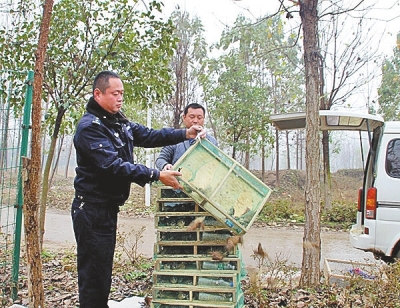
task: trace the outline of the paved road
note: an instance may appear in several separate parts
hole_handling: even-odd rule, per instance
[[[286,260],[290,263],[300,266],[302,261],[302,247],[303,229],[300,227],[294,229],[265,227],[260,228],[251,227],[244,237],[244,243],[242,249],[244,263],[249,267],[253,267],[257,265],[256,261],[251,257],[255,248],[261,243],[264,249],[272,259]],[[328,231],[323,231],[321,235],[322,245],[321,259],[322,261],[326,258],[364,262],[366,261],[371,262],[373,258],[372,254],[363,252],[354,248],[350,245],[348,232]],[[75,245],[70,215],[68,211],[60,211],[49,209],[47,212],[45,229],[44,246],[47,249],[55,249],[65,247],[74,247]],[[127,233],[133,230],[139,230],[143,226],[147,227],[144,232],[140,249],[140,253],[148,257],[153,257],[153,246],[156,240],[156,235],[154,219],[150,218],[126,218],[120,217],[118,226],[120,230]]]

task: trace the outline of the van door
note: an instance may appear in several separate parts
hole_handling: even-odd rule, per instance
[[[376,222],[364,222],[365,227],[375,225],[375,251],[380,252],[386,256],[400,257],[400,247],[398,243],[400,242],[400,194],[398,192],[400,185],[400,122],[387,122],[383,133],[380,139],[379,151],[376,163],[375,180],[373,185],[377,192],[376,205]]]

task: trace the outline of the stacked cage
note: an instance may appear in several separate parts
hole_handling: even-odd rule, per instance
[[[183,192],[178,192],[166,187],[161,187],[158,192],[157,202],[155,214],[155,225],[157,232],[157,238],[154,249],[153,295],[152,308],[182,308],[213,307],[240,308],[244,306],[244,296],[241,287],[241,281],[246,274],[238,245],[234,245],[227,250],[227,240],[232,237],[232,232],[228,229]]]

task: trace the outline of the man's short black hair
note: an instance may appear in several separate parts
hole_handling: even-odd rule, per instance
[[[116,78],[121,79],[119,75],[116,73],[111,71],[105,70],[107,71],[103,71],[97,74],[94,80],[92,90],[94,94],[94,90],[97,88],[103,93],[105,93],[106,90],[109,86],[109,79],[112,78]]]
[[[184,115],[186,116],[188,112],[189,107],[190,108],[195,109],[199,109],[200,107],[203,111],[203,115],[205,115],[205,108],[201,105],[197,103],[192,103],[188,105],[187,105],[184,110]]]

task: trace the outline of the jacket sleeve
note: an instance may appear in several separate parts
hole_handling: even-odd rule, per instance
[[[155,162],[156,166],[159,170],[162,170],[166,164],[172,164],[173,156],[175,151],[176,145],[171,145],[173,146],[166,146],[162,148],[158,157]]]
[[[208,134],[207,133],[206,137],[208,140],[216,146],[218,147],[218,143],[216,139],[212,136]]]
[[[182,129],[164,128],[157,130],[151,129],[144,126],[136,123],[130,122],[130,126],[132,130],[132,134],[134,138],[134,145],[140,147],[149,148],[154,147],[158,147],[176,144],[186,140],[186,129]]]
[[[93,169],[89,172],[101,175],[102,178],[109,176],[125,177],[128,181],[136,183],[143,186],[147,183],[158,180],[160,175],[160,170],[149,168],[141,164],[136,164],[127,160],[123,160],[119,155],[115,145],[111,141],[105,130],[100,126],[89,125],[81,130],[76,139],[74,143],[80,158],[79,159],[84,160],[85,167],[81,168]],[[85,172],[85,170],[80,171]]]

